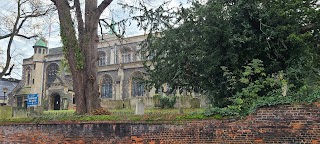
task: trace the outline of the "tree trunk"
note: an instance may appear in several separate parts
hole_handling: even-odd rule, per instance
[[[99,18],[96,13],[95,11],[97,7],[97,0],[86,0],[85,3],[85,36],[81,42],[84,44],[80,44],[86,47],[86,49],[84,49],[85,54],[85,62],[84,69],[86,73],[86,79],[85,90],[85,94],[87,98],[86,104],[87,106],[87,111],[90,112],[95,109],[100,108],[100,103],[98,87],[97,76],[97,62],[98,58],[97,53],[97,42],[99,42],[99,39],[97,35],[97,29]]]
[[[79,0],[74,0],[74,4],[76,9],[76,13],[78,25],[78,30],[79,34],[77,40],[75,29],[72,18],[70,13],[70,9],[68,0],[51,0],[57,6],[60,23],[60,31],[62,40],[64,47],[64,52],[69,64],[72,75],[73,83],[73,88],[75,92],[76,106],[76,112],[79,114],[91,113],[94,109],[100,108],[100,103],[98,87],[97,76],[97,43],[99,40],[97,34],[97,29],[99,18],[104,9],[113,1],[111,0],[103,0],[101,4],[97,8],[97,0],[85,0],[85,22],[83,22],[82,17],[81,9]]]
[[[53,0],[53,1],[56,6],[58,10],[59,19],[60,23],[60,31],[61,37],[63,44],[63,49],[65,56],[68,61],[69,66],[72,74],[73,85],[73,89],[75,93],[76,111],[76,113],[80,114],[84,114],[88,112],[87,109],[86,103],[85,92],[86,80],[85,69],[81,69],[76,65],[80,65],[76,58],[79,57],[79,50],[81,54],[81,50],[82,48],[82,52],[85,47],[81,47],[81,49],[80,49],[78,41],[76,35],[76,31],[75,31],[72,19],[70,12],[69,4],[67,0]]]

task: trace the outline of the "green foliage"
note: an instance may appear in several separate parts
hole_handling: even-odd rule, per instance
[[[42,98],[42,102],[41,106],[42,106],[44,110],[48,110],[49,106],[49,100],[44,98]]]
[[[302,86],[297,93],[294,94],[295,100],[297,102],[305,102],[310,103],[318,100],[319,98],[320,100],[320,87],[318,86]]]
[[[215,0],[202,4],[195,2],[188,8],[180,7],[177,11],[167,10],[162,7],[154,10],[142,9],[146,13],[138,19],[140,26],[146,29],[149,28],[151,33],[146,41],[142,45],[142,54],[149,59],[145,63],[149,77],[148,84],[157,88],[168,83],[172,90],[184,89],[204,92],[213,105],[221,108],[233,103],[235,94],[238,93],[238,99],[242,99],[244,104],[250,104],[249,99],[243,100],[244,95],[248,95],[252,100],[264,95],[279,94],[281,83],[287,83],[290,87],[290,93],[296,93],[303,85],[314,85],[319,83],[319,47],[318,43],[319,35],[319,27],[316,23],[320,18],[319,6],[316,0],[305,1],[301,0],[283,0],[279,1],[269,0],[241,0],[233,1]],[[279,72],[285,74],[286,80],[280,81],[274,81],[272,75]],[[236,81],[232,72],[237,74],[244,68],[245,70],[241,79]],[[257,59],[257,61],[243,67],[244,64],[248,64],[252,59]],[[258,59],[264,62],[264,66],[258,65],[262,63]],[[229,71],[223,70],[225,67]]]
[[[75,115],[75,111],[73,110],[50,110],[48,111],[44,111],[42,115],[46,115],[57,116],[68,116]]]
[[[60,73],[61,71],[65,71],[69,73],[71,72],[70,69],[70,67],[67,60],[65,59],[61,59],[60,63],[61,65],[60,70],[59,68]]]
[[[227,106],[222,108],[216,107],[211,108],[205,112],[205,116],[210,116],[214,115],[219,114],[223,116],[244,116],[251,113],[255,112],[257,108],[261,107],[277,105],[282,104],[288,104],[298,102],[306,102],[310,103],[315,101],[320,98],[320,91],[319,87],[302,86],[299,91],[294,93],[290,93],[290,95],[284,95],[290,88],[283,72],[274,73],[273,75],[267,74],[265,72],[264,66],[261,60],[254,59],[247,66],[243,66],[244,70],[238,74],[231,73],[226,67],[222,67],[225,72],[227,77],[227,81],[232,89],[237,89],[236,93],[231,97],[229,98],[230,102]],[[230,77],[233,80],[229,80]]]
[[[287,87],[287,83],[282,72],[275,73],[274,75],[268,74],[265,73],[265,69],[262,61],[257,59],[253,59],[250,63],[243,67],[244,70],[237,73],[230,72],[227,67],[222,67],[224,72],[224,76],[226,76],[226,83],[230,89],[235,90],[232,96],[228,98],[229,102],[230,102],[228,106],[221,108],[214,108],[206,113],[206,115],[220,114],[224,116],[229,115],[246,115],[255,111],[256,108],[267,105],[273,105],[270,100],[274,97],[282,97],[282,88]],[[278,104],[275,100],[275,104]],[[278,102],[281,103],[281,101]]]
[[[176,98],[178,97],[175,96],[162,96],[158,97],[159,99],[159,104],[158,106],[163,109],[164,108],[173,108],[176,102]]]
[[[19,123],[32,122],[33,120],[33,118],[1,118],[0,121],[0,123],[11,122],[15,123]]]
[[[24,123],[28,122],[33,123],[46,123],[52,121],[79,121],[83,122],[88,121],[134,121],[132,122],[141,121],[155,122],[160,121],[175,121],[194,120],[205,119],[220,118],[221,120],[222,116],[216,115],[213,117],[208,117],[203,115],[205,109],[183,109],[187,114],[180,114],[178,109],[146,109],[145,115],[135,115],[133,109],[122,109],[120,110],[110,110],[111,115],[76,115],[74,110],[44,111],[44,113],[35,115],[30,115],[26,118],[4,118],[0,119],[0,123],[14,122],[15,123]]]
[[[75,38],[73,37],[68,36],[66,32],[65,32],[62,27],[60,30],[62,44],[64,45],[63,50],[66,59],[68,56],[69,55],[74,55],[75,63],[76,63],[75,68],[79,70],[82,69],[83,69],[84,65],[85,61],[84,63],[85,58],[83,52],[82,54],[82,50],[79,45],[77,39],[73,39]],[[72,23],[67,23],[69,28],[73,28],[73,25]],[[70,54],[69,52],[68,54],[68,49],[73,49],[74,53]],[[63,66],[67,66],[68,65],[66,61],[63,64]],[[75,29],[69,29],[69,30],[74,32],[72,33],[75,33],[74,30]]]
[[[155,107],[159,107],[163,109],[164,108],[173,108],[176,102],[177,97],[175,96],[164,96],[157,94],[153,96],[154,103]]]

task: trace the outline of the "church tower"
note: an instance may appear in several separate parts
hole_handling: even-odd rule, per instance
[[[44,70],[45,56],[46,56],[48,52],[47,41],[44,39],[42,38],[38,40],[33,47],[34,48],[33,63],[33,72],[34,78],[32,81],[33,85],[31,88],[31,94],[38,94],[38,105],[41,105],[41,102],[43,94],[44,75]]]

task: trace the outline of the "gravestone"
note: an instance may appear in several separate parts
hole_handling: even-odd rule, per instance
[[[193,98],[190,100],[191,108],[200,108],[200,100],[197,98]]]
[[[0,107],[0,118],[11,118],[12,116],[12,107],[7,105],[4,105]]]
[[[135,113],[137,115],[143,115],[144,113],[144,108],[145,110],[144,106],[145,107],[143,102],[140,98],[136,104],[136,108]]]
[[[69,105],[68,100],[69,99],[65,98],[62,100],[63,106],[63,110],[68,110]]]
[[[15,107],[13,109],[13,117],[22,118],[26,118],[27,116],[27,110],[25,108],[21,108]]]

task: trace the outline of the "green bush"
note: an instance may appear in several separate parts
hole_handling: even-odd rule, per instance
[[[167,96],[162,96],[160,99],[160,106],[162,109],[165,108],[173,108],[176,102],[176,96],[169,97]]]
[[[173,108],[176,102],[176,96],[162,96],[157,94],[153,96],[154,102],[155,107],[159,107],[163,109],[164,108]]]
[[[249,114],[255,112],[257,108],[266,106],[270,106],[282,104],[288,104],[298,102],[306,102],[310,103],[320,98],[320,88],[313,86],[303,86],[295,93],[290,92],[289,90],[294,86],[289,85],[284,73],[281,71],[275,74],[265,74],[264,67],[262,61],[257,59],[253,59],[247,66],[243,66],[244,70],[239,73],[235,73],[231,72],[225,67],[220,67],[225,71],[224,75],[227,79],[226,81],[229,90],[235,90],[231,97],[228,98],[229,104],[225,107],[220,108],[218,107],[214,107],[207,110],[204,114],[207,116],[211,116],[217,114],[224,116],[244,116]],[[286,92],[289,91],[289,96]]]
[[[247,66],[243,66],[244,70],[240,72],[231,72],[225,67],[221,67],[224,72],[224,76],[226,77],[226,81],[229,90],[233,90],[232,96],[228,98],[229,103],[226,107],[220,108],[212,108],[205,113],[207,115],[221,114],[222,116],[235,115],[239,115],[243,116],[253,112],[259,107],[267,105],[272,105],[281,103],[285,103],[282,101],[276,101],[282,99],[275,99],[283,96],[281,94],[283,86],[287,84],[282,72],[278,72],[278,76],[273,75],[265,73],[264,68],[262,61],[257,59],[253,59]],[[283,100],[287,102],[287,99]]]

